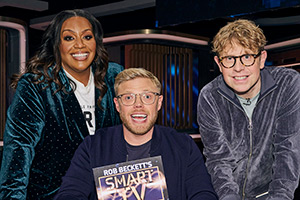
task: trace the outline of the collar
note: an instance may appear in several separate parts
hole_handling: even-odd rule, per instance
[[[260,71],[261,81],[261,87],[259,99],[263,98],[266,95],[271,91],[277,87],[276,83],[268,68],[269,67],[265,67]],[[217,91],[224,96],[236,103],[239,104],[238,100],[233,90],[226,84],[222,75],[219,76],[222,78],[219,78],[218,82],[219,87],[218,87]]]
[[[89,80],[87,86],[83,86],[85,85],[76,79],[70,74],[66,71],[64,71],[67,77],[73,81],[76,85],[76,90],[80,91],[80,93],[84,94],[82,95],[88,94],[91,90],[92,89],[95,87],[94,82],[94,75],[91,68],[90,67],[90,71]]]
[[[158,125],[154,125],[153,135],[152,135],[150,152],[150,156],[157,156],[159,152],[158,151],[159,148],[161,143],[161,133]],[[115,143],[115,148],[119,150],[119,154],[120,153],[126,156],[127,154],[126,141],[124,137],[123,130],[123,125],[121,124],[119,125],[117,125],[116,128],[118,130],[118,134],[116,134]]]
[[[58,72],[58,76],[65,89],[65,92],[70,93],[72,90],[69,80],[62,67],[61,70]],[[53,65],[48,68],[48,72],[49,76],[53,78],[53,72],[52,74],[53,69],[56,64],[54,62],[54,65]],[[57,84],[53,84],[55,85],[56,88],[57,86]]]
[[[61,68],[61,69],[58,74],[58,76],[65,89],[66,92],[69,93],[72,91],[72,90],[69,79],[68,78],[66,74],[66,73],[62,67]],[[48,72],[49,76],[53,77],[53,72],[52,74],[53,69],[56,64],[55,62],[53,65],[48,68]],[[93,65],[91,68],[91,71],[94,75],[95,71],[95,67]]]

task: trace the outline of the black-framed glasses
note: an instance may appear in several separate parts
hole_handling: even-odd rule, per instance
[[[130,106],[134,104],[136,101],[137,94],[138,95],[139,95],[141,102],[146,105],[149,105],[154,103],[156,99],[156,96],[158,96],[161,94],[154,92],[144,92],[142,93],[136,94],[132,93],[128,93],[119,95],[115,98],[119,98],[121,100],[122,104],[126,106]]]
[[[232,68],[236,63],[236,59],[239,58],[241,63],[245,66],[248,67],[252,66],[255,62],[256,58],[260,56],[261,55],[261,51],[257,54],[244,54],[240,56],[227,56],[221,57],[219,58],[219,62],[221,63],[223,67],[228,68]]]

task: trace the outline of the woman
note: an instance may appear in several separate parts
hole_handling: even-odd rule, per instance
[[[73,10],[71,11],[63,11],[54,18],[43,35],[42,44],[37,53],[26,63],[26,72],[14,77],[12,84],[16,89],[13,101],[8,110],[6,126],[4,134],[4,142],[3,157],[0,178],[0,199],[52,199],[61,184],[61,178],[65,173],[75,150],[84,137],[93,133],[98,128],[121,123],[113,104],[114,91],[113,93],[114,77],[124,68],[114,63],[108,64],[108,56],[102,42],[103,33],[100,23],[91,14],[81,10]]]

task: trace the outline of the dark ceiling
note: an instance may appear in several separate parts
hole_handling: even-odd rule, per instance
[[[27,0],[25,4],[23,0],[0,0],[0,16],[11,17],[23,20],[28,24],[29,34],[41,33],[53,16],[62,10],[79,8],[91,11],[100,21],[106,35],[129,30],[146,29],[154,29],[174,31],[182,33],[186,33],[209,38],[210,39],[214,36],[221,26],[238,17],[252,19],[263,29],[270,44],[282,41],[296,38],[300,38],[300,0],[297,5],[283,8],[279,7],[257,12],[245,12],[241,15],[229,16],[224,16],[201,20],[195,19],[188,22],[180,22],[161,26],[157,23],[160,19],[156,18],[163,16],[162,9],[157,7],[163,0],[84,0],[45,0],[41,1],[37,0]],[[178,12],[179,15],[184,17],[187,12]],[[216,2],[219,0],[205,0],[202,2]],[[40,38],[34,37],[28,37],[32,40],[40,40]],[[177,1],[173,0],[168,2],[174,2],[175,7]],[[168,17],[168,10],[165,15]],[[183,2],[183,0],[178,0],[178,2]]]

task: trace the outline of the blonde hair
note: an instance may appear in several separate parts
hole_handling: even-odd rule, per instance
[[[229,22],[228,24],[221,28],[214,38],[212,42],[212,51],[216,53],[219,57],[225,49],[227,45],[239,44],[240,45],[245,48],[257,53],[260,51],[264,50],[264,46],[266,45],[267,41],[262,29],[255,25],[256,24],[252,21],[243,19],[242,19],[237,20],[232,22]]]
[[[126,81],[132,80],[136,78],[149,78],[157,88],[159,91],[160,93],[161,89],[161,84],[157,77],[154,74],[147,70],[142,68],[128,68],[119,73],[116,77],[114,86],[115,94],[118,95],[118,88],[120,84]]]

